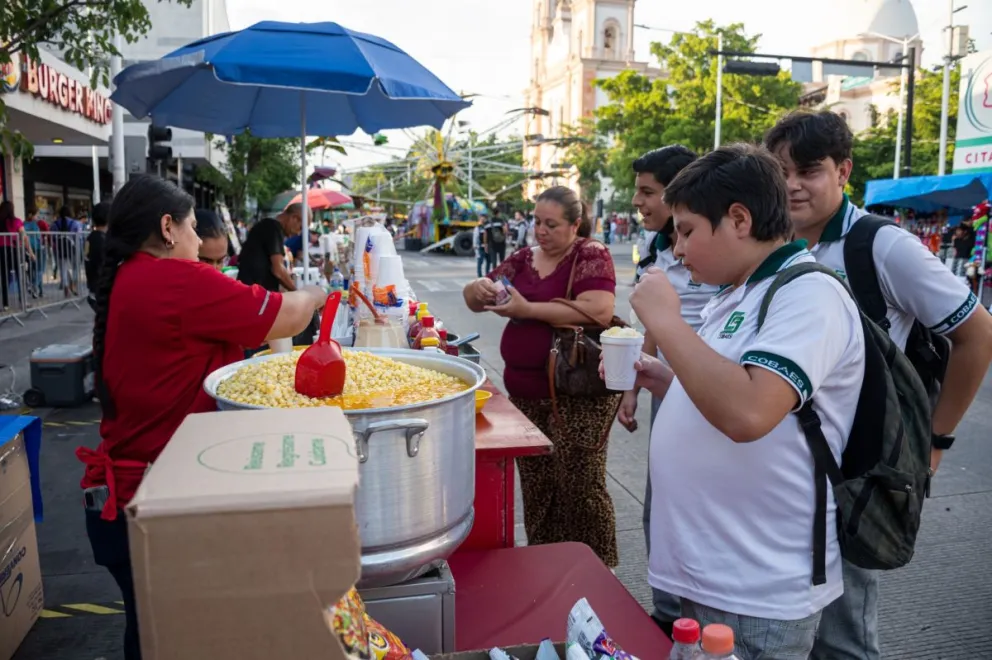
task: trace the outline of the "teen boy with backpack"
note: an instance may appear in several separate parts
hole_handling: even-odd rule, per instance
[[[644,256],[637,264],[636,273],[638,279],[651,265],[662,269],[680,297],[682,318],[696,331],[702,323],[700,312],[720,288],[695,281],[680,260],[674,255],[675,231],[671,208],[663,201],[666,188],[680,171],[698,158],[697,154],[683,145],[672,145],[647,152],[633,162],[632,167],[635,177],[635,192],[631,201],[642,217],[644,228],[654,234]],[[652,588],[652,618],[671,637],[673,623],[680,617],[679,598]],[[637,429],[635,417],[639,388],[624,393],[618,412],[618,420],[631,432]],[[647,548],[650,553],[651,480],[648,474],[642,520]],[[643,350],[650,355],[658,354],[656,343],[647,333]],[[652,396],[651,423],[653,427],[661,400]]]
[[[665,200],[673,209],[677,239],[674,252],[697,281],[713,285],[730,284],[705,305],[698,335],[682,317],[680,297],[662,270],[649,267],[631,296],[631,304],[670,366],[642,353],[637,383],[663,399],[657,418],[666,420],[652,428],[650,468],[653,486],[649,578],[651,586],[681,597],[682,615],[707,624],[720,622],[734,628],[737,653],[744,659],[800,660],[811,653],[822,610],[843,591],[839,543],[831,498],[826,499],[825,580],[815,585],[811,568],[815,482],[809,447],[795,411],[810,408],[819,414],[830,454],[839,461],[851,429],[865,371],[865,337],[858,308],[843,284],[831,274],[814,272],[782,284],[767,306],[762,301],[780,273],[815,262],[802,241],[794,241],[782,168],[768,152],[748,145],[730,145],[713,151],[684,168],[666,188]]]
[[[904,351],[933,400],[931,469],[936,471],[942,453],[955,441],[952,433],[974,398],[992,361],[992,319],[969,290],[912,235],[854,206],[843,192],[852,168],[852,133],[840,116],[829,111],[791,113],[767,133],[764,144],[780,159],[787,180],[790,213],[798,238],[806,240],[815,259],[847,279],[864,313],[889,334],[894,345]],[[858,567],[844,557],[844,595],[825,609],[812,659],[819,660],[877,660],[880,656],[877,631],[878,571]]]

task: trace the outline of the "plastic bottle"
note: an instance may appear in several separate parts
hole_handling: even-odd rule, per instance
[[[697,656],[698,660],[740,660],[738,656],[734,654],[734,636],[733,629],[723,624],[709,624],[702,630],[702,637],[701,654]]]
[[[700,625],[694,619],[680,618],[674,622],[672,638],[674,643],[668,660],[695,660],[700,652]]]
[[[335,267],[329,281],[330,286],[332,291],[343,291],[345,279],[339,268]]]
[[[422,319],[425,315],[429,315],[427,303],[419,303],[416,313],[415,319],[410,326],[408,336],[412,344],[416,339],[422,327]]]
[[[440,350],[440,337],[439,333],[435,327],[435,318],[429,314],[422,317],[420,321],[421,327],[414,341],[413,350],[422,350],[428,348],[435,348]]]
[[[438,329],[440,337],[440,344],[441,352],[458,357],[458,346],[452,347],[448,345],[448,334],[447,329],[443,328]]]

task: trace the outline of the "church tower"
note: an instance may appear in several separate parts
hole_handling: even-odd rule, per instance
[[[562,137],[565,126],[578,126],[582,118],[591,117],[595,109],[607,102],[607,97],[593,86],[594,80],[612,77],[625,70],[632,69],[653,79],[660,75],[660,70],[634,60],[633,40],[635,0],[533,0],[530,84],[525,93],[525,105],[546,111],[538,115],[529,115],[525,134],[533,138],[524,142],[524,164],[532,169],[544,172],[564,169],[564,151],[553,144],[543,144],[533,137],[539,135],[548,140]],[[563,179],[532,180],[527,185],[527,194],[532,197],[545,187],[557,184],[574,184],[574,175]]]

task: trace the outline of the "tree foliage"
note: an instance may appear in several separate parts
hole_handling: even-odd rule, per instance
[[[81,70],[92,69],[92,83],[109,86],[110,57],[121,54],[113,47],[114,36],[119,34],[126,42],[133,43],[146,34],[151,26],[149,14],[142,0],[3,0],[0,4],[0,65],[9,64],[15,54],[20,53],[34,60],[39,59],[38,48],[47,46],[60,52],[63,60]],[[17,155],[27,158],[31,153],[31,146],[20,134],[7,129],[7,107],[0,96],[0,140]],[[193,0],[171,0],[188,8]]]
[[[719,27],[711,20],[698,22],[692,34],[682,33],[673,35],[668,44],[652,43],[651,52],[660,62],[665,76],[653,82],[632,71],[595,83],[607,94],[610,103],[596,110],[597,130],[613,139],[607,155],[602,173],[612,177],[617,197],[624,199],[632,194],[633,177],[631,171],[631,162],[644,152],[669,144],[680,143],[702,153],[713,147],[716,109],[717,58],[709,53],[717,47],[717,35],[723,35],[724,50],[755,53],[761,35],[748,35],[740,23]],[[791,80],[787,71],[773,77],[760,77],[736,74],[723,74],[722,143],[737,141],[754,142],[760,140],[766,130],[784,113],[796,107],[802,86]]]
[[[583,200],[588,204],[592,204],[600,193],[601,183],[600,175],[607,153],[606,141],[596,130],[595,121],[589,118],[583,118],[578,126],[564,126],[562,131],[566,144],[564,152],[564,158],[565,162],[575,168],[578,175],[578,182]]]
[[[299,140],[288,138],[283,139],[259,138],[247,132],[235,136],[229,141],[221,139],[214,142],[215,147],[225,153],[226,161],[222,172],[209,168],[198,168],[198,177],[213,184],[225,193],[232,215],[239,218],[245,217],[246,201],[251,198],[258,200],[260,208],[264,208],[276,195],[290,189],[299,188],[301,182],[300,145]]]
[[[939,148],[943,74],[942,66],[937,65],[932,69],[919,69],[917,75],[913,114],[913,131],[911,172],[912,176],[935,175],[939,172]],[[853,147],[854,166],[850,177],[848,190],[855,202],[862,203],[866,183],[871,180],[892,178],[898,121],[895,110],[881,116],[873,107],[872,127],[856,135]],[[946,171],[951,173],[953,161],[958,109],[958,96],[956,92],[960,82],[960,64],[956,64],[951,71],[949,106],[948,111],[948,140],[946,156]],[[894,82],[888,94],[898,95],[898,82]],[[905,157],[905,143],[903,142],[903,160]]]

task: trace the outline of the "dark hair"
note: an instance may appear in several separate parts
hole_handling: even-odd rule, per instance
[[[203,208],[195,208],[196,228],[196,233],[200,239],[227,237],[227,232],[220,218],[214,211]]]
[[[58,212],[58,219],[68,219],[70,214],[70,208],[66,205],[62,205]]]
[[[100,202],[93,207],[92,214],[92,223],[93,227],[106,227],[109,221],[109,217],[111,206],[110,202]]]
[[[93,344],[96,387],[104,415],[114,419],[116,411],[103,379],[103,362],[105,350],[105,339],[112,287],[121,264],[151,242],[165,242],[161,232],[161,218],[165,215],[171,215],[175,223],[181,223],[193,209],[194,201],[192,197],[164,179],[142,174],[132,176],[116,195],[110,209],[103,264],[95,297],[96,316],[94,325]]]
[[[8,200],[0,202],[0,231],[5,232],[9,230],[10,225],[10,221],[14,216],[14,207],[12,202]]]
[[[758,241],[769,241],[779,238],[792,238],[794,231],[788,212],[787,188],[780,163],[769,151],[747,144],[733,144],[722,147],[703,156],[683,169],[666,188],[665,201],[672,207],[683,207],[695,214],[707,217],[715,230],[732,204],[739,203],[748,209],[752,217],[751,235]]]
[[[788,114],[773,126],[765,135],[764,144],[771,151],[778,151],[782,146],[787,145],[792,159],[799,167],[808,166],[830,157],[837,165],[853,156],[853,135],[845,120],[838,114],[828,110],[817,111],[797,110]]]
[[[592,233],[592,224],[588,214],[588,206],[580,200],[577,194],[569,188],[564,186],[554,186],[543,191],[536,197],[535,202],[553,202],[559,204],[563,210],[563,216],[569,224],[578,225],[578,236],[582,238],[589,238]]]
[[[652,174],[656,181],[663,186],[667,186],[681,170],[698,158],[697,154],[683,145],[677,144],[653,150],[642,155],[633,162],[632,168],[636,174],[647,173]]]

